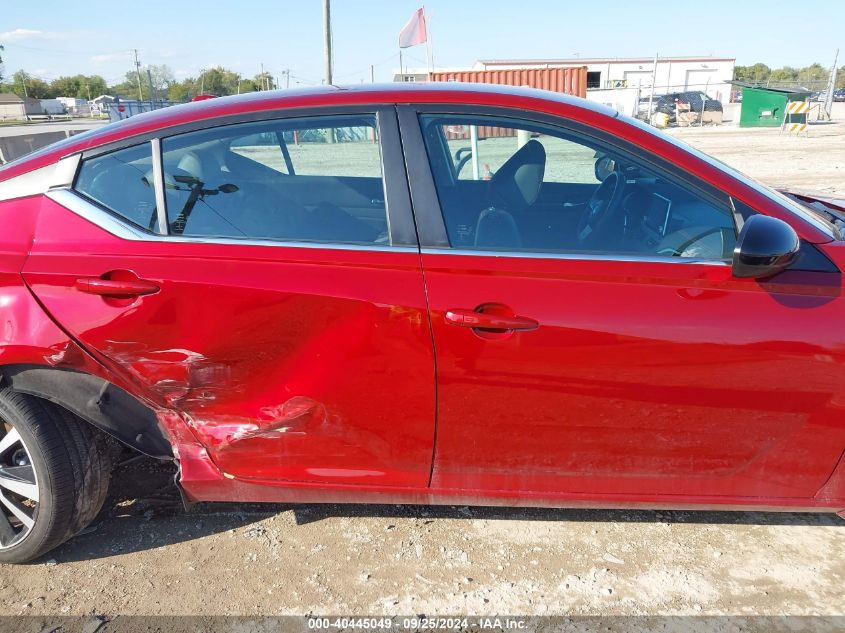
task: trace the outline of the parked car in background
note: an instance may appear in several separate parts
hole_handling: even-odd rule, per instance
[[[827,201],[778,194],[657,130],[586,100],[529,89],[443,83],[267,91],[163,109],[69,138],[0,169],[0,562],[30,561],[74,535],[97,515],[107,491],[117,443],[178,465],[178,482],[187,501],[411,503],[843,511],[845,507],[845,322],[843,210]]]
[[[667,114],[670,122],[675,122],[678,106],[682,107],[689,106],[689,110],[694,113],[711,112],[723,112],[723,107],[720,101],[709,97],[702,91],[686,91],[654,96],[652,102],[652,114],[656,112]],[[638,108],[639,118],[648,120],[648,105],[650,100],[650,96],[640,97]]]
[[[845,101],[845,87],[835,90],[833,94],[833,100],[839,102]]]

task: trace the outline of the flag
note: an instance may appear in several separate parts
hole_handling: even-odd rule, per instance
[[[399,48],[406,48],[418,45],[427,41],[426,19],[425,17],[424,8],[419,8],[400,32],[399,37]]]

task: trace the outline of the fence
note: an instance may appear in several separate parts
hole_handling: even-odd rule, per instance
[[[116,122],[144,112],[165,108],[176,104],[166,100],[140,101],[130,101],[119,101],[106,104],[110,122]]]

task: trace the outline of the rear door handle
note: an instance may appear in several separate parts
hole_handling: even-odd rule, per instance
[[[509,316],[490,313],[478,312],[468,309],[451,309],[446,311],[445,316],[447,323],[462,327],[482,329],[518,331],[525,331],[537,329],[539,325],[538,321],[530,318],[519,316]]]
[[[156,293],[160,290],[159,286],[154,283],[144,280],[122,280],[104,279],[96,277],[85,277],[77,279],[75,286],[77,290],[91,294],[114,297],[126,297],[128,298]]]

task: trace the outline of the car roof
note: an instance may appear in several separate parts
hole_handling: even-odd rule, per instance
[[[349,105],[377,105],[440,103],[516,107],[531,110],[551,112],[578,109],[609,117],[618,117],[616,110],[595,102],[565,94],[529,88],[475,83],[445,82],[397,83],[387,84],[365,84],[354,86],[327,86],[255,92],[192,102],[168,107],[137,115],[63,140],[0,167],[0,180],[47,165],[65,156],[105,145],[131,137],[154,133],[187,123],[269,110]]]

